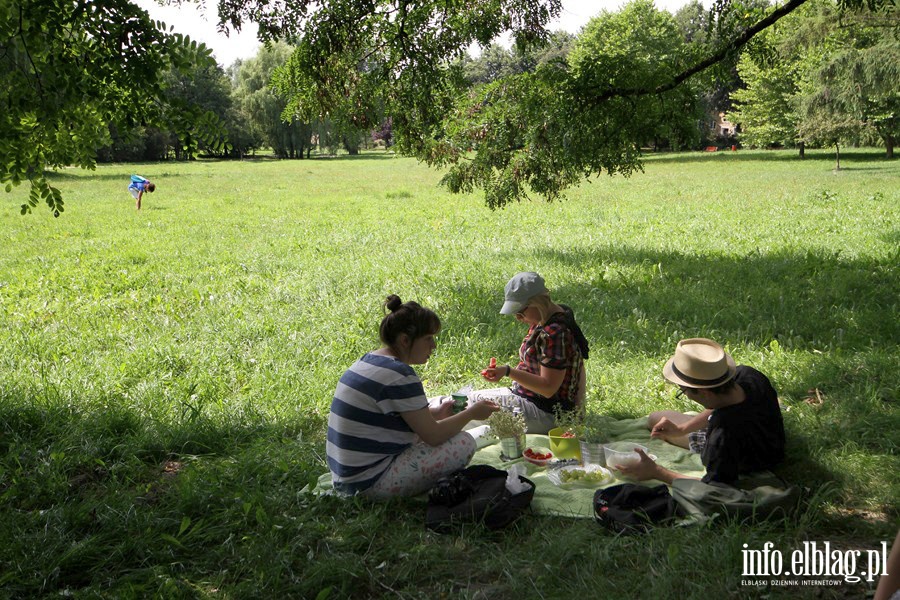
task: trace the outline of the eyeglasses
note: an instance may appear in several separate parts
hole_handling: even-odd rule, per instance
[[[687,392],[693,391],[693,388],[690,388],[682,386],[677,386],[680,388],[679,389],[675,396],[678,399],[684,398]]]
[[[530,306],[526,304],[526,305],[522,307],[519,311],[515,313],[515,318],[519,319],[523,319],[524,317],[524,313],[529,307]]]

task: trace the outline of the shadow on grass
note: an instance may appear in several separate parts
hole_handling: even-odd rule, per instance
[[[755,150],[721,150],[717,152],[704,152],[700,151],[677,153],[676,152],[655,154],[651,153],[643,154],[640,159],[648,163],[689,163],[710,162],[726,160],[738,160],[750,162],[821,162],[834,166],[836,159],[834,152],[819,150],[807,151],[805,157],[800,157],[798,153],[780,150],[773,151]],[[846,153],[842,151],[840,158],[842,164],[849,163],[894,162],[894,159],[887,159],[884,153],[853,151]]]
[[[554,287],[554,297],[571,304],[588,330],[588,338],[603,345],[614,344],[625,338],[632,350],[654,354],[659,351],[658,344],[675,331],[686,334],[715,333],[729,342],[766,346],[775,338],[783,346],[797,346],[808,349],[825,345],[847,349],[894,348],[900,336],[898,320],[886,317],[895,314],[900,285],[893,259],[845,259],[838,255],[812,252],[763,254],[754,251],[745,256],[708,256],[613,246],[592,251],[574,250],[563,252],[548,250],[534,252],[537,263],[550,262],[590,276],[587,283]],[[624,323],[626,327],[609,327],[611,322]]]
[[[881,236],[880,239],[886,243],[895,245],[900,246],[900,229],[895,229],[895,230],[887,234]]]
[[[897,365],[896,343],[900,336],[900,319],[896,318],[900,284],[895,264],[899,256],[854,259],[818,252],[763,254],[755,251],[743,256],[698,255],[609,245],[592,250],[538,250],[533,253],[533,264],[553,264],[561,270],[581,274],[577,282],[558,285],[551,279],[546,282],[555,301],[571,305],[585,334],[598,353],[617,356],[657,357],[664,362],[679,338],[711,337],[732,348],[749,347],[773,351],[798,351],[816,359],[801,381],[788,382],[781,393],[803,398],[808,389],[832,382],[841,385],[863,382],[882,393],[887,401],[897,401],[887,391],[900,386],[898,369],[883,363],[873,370],[845,364],[854,353]],[[469,331],[475,323],[485,324],[481,335],[499,338],[497,346],[517,346],[525,329],[497,315],[503,289],[482,290],[475,294],[468,288],[458,291],[465,299],[465,311],[451,310],[441,314],[446,331]]]
[[[371,151],[355,155],[344,154],[332,156],[325,156],[321,155],[313,158],[313,160],[327,160],[350,161],[387,161],[401,158],[401,155],[392,152],[390,153],[380,153],[375,151]]]
[[[80,170],[76,172],[60,171],[46,172],[45,176],[49,181],[60,180],[79,180],[106,181],[114,180],[123,181],[123,192],[130,182],[129,175],[91,172],[85,172]],[[165,167],[173,167],[184,163],[155,163],[151,165],[145,163],[140,165],[135,165],[131,172],[136,174],[145,173],[159,173],[154,176],[145,175],[152,181],[162,178],[167,179],[194,176],[184,173],[172,173],[163,171]]]
[[[754,252],[744,256],[708,256],[609,245],[595,250],[535,251],[532,258],[535,265],[553,265],[559,270],[581,274],[571,283],[558,284],[549,278],[547,284],[555,301],[571,305],[594,353],[586,369],[602,373],[605,361],[652,358],[661,368],[678,339],[697,336],[713,338],[739,352],[746,346],[751,352],[784,353],[782,382],[765,364],[752,364],[775,379],[776,390],[808,420],[787,416],[789,438],[797,436],[796,445],[789,439],[789,465],[784,472],[788,478],[815,489],[826,481],[843,480],[847,474],[834,472],[817,457],[821,453],[839,453],[847,440],[859,441],[858,458],[869,463],[895,445],[890,408],[897,400],[900,377],[896,343],[900,336],[896,311],[900,285],[892,257],[850,259],[834,254],[812,252],[763,254]],[[483,290],[477,297],[484,298],[472,313],[442,315],[447,329],[471,329],[473,320],[490,325],[484,332],[515,348],[525,330],[496,315],[503,289]],[[810,388],[820,388],[835,399],[822,411],[814,411],[803,402]],[[885,489],[878,489],[879,482],[860,479],[852,484],[864,486],[853,499],[865,498],[865,492],[883,504]],[[620,413],[616,417],[639,417]]]
[[[263,421],[243,422],[236,419],[203,417],[165,426],[144,415],[135,407],[121,405],[84,409],[78,407],[98,405],[96,398],[82,398],[75,404],[59,402],[35,402],[13,390],[0,389],[0,496],[8,508],[23,511],[42,511],[107,494],[125,495],[142,504],[153,504],[185,465],[223,460],[240,463],[255,463],[246,467],[247,477],[258,477],[263,468],[279,470],[279,476],[290,475],[298,490],[314,482],[327,469],[319,458],[318,448],[322,443],[317,435],[308,435],[311,423],[274,425]]]

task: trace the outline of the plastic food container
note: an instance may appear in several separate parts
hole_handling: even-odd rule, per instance
[[[556,458],[563,459],[573,458],[581,461],[581,452],[578,437],[561,437],[565,430],[559,427],[550,430],[548,434],[550,445],[550,449]]]
[[[647,448],[637,443],[624,441],[608,443],[605,447],[606,466],[610,468],[617,468],[622,465],[628,466],[636,464],[640,461],[640,457],[638,453],[634,451],[635,447],[640,449],[645,453],[649,452]]]

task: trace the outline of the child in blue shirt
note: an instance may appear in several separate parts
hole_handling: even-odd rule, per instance
[[[128,188],[129,191],[136,201],[136,209],[141,210],[141,201],[144,191],[154,192],[156,188],[155,184],[143,177],[138,175],[131,175],[131,182]]]

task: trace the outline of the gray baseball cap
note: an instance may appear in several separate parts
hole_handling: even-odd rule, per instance
[[[500,311],[500,314],[511,315],[520,311],[531,298],[537,295],[548,291],[545,285],[544,279],[538,274],[534,272],[520,272],[510,279],[505,288],[505,301]]]

